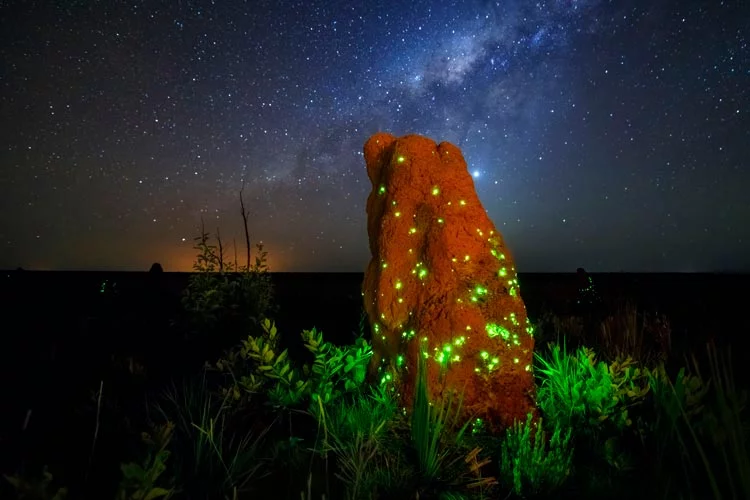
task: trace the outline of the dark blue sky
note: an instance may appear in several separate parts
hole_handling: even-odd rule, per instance
[[[158,2],[0,2],[0,183],[3,193],[0,217],[0,268],[145,270],[156,260],[167,270],[189,270],[202,216],[209,231],[220,229],[226,245],[243,240],[237,192],[245,179],[252,241],[264,240],[274,271],[363,271],[368,260],[365,203],[370,190],[361,150],[373,132],[416,133],[457,144],[463,150],[483,204],[513,252],[520,272],[573,271],[580,265],[592,271],[750,271],[750,6],[745,1],[483,1],[449,2],[238,1],[196,2],[186,0]]]

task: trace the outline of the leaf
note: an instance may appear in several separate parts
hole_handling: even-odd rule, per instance
[[[165,497],[171,494],[171,491],[163,488],[158,487],[154,487],[148,492],[144,498],[144,500],[151,500],[162,497]]]

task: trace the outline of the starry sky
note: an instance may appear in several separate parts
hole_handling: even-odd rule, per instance
[[[0,1],[0,268],[80,270],[146,270],[157,260],[168,271],[189,271],[195,255],[193,245],[203,219],[207,232],[219,229],[230,254],[234,238],[243,256],[239,191],[243,183],[252,243],[264,241],[272,271],[364,271],[369,259],[365,207],[370,188],[362,153],[363,144],[374,132],[418,133],[462,148],[482,202],[513,253],[519,272],[573,272],[579,265],[593,272],[750,271],[750,4],[744,0],[712,1],[497,0],[384,2],[327,0],[115,1]]]

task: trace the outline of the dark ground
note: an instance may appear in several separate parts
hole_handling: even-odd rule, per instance
[[[197,370],[182,362],[191,352],[214,362],[222,346],[209,344],[185,345],[170,326],[170,320],[180,311],[180,295],[188,282],[188,273],[19,272],[0,273],[0,302],[2,309],[2,343],[0,349],[0,383],[3,410],[0,414],[0,473],[12,470],[19,461],[18,451],[2,441],[12,442],[20,432],[29,409],[33,409],[29,426],[50,429],[37,437],[47,447],[65,450],[77,445],[86,455],[91,441],[70,444],[69,436],[92,433],[92,411],[71,420],[71,407],[87,399],[111,373],[112,355],[133,352],[153,356],[148,366],[159,365],[162,379]],[[750,330],[750,316],[746,313],[749,297],[750,275],[690,274],[592,274],[600,293],[608,302],[624,297],[636,300],[640,308],[665,314],[671,320],[673,338],[699,348],[709,337],[740,348]],[[272,273],[278,312],[273,318],[285,338],[298,338],[302,329],[316,327],[335,343],[351,342],[358,329],[361,316],[361,273],[322,274]],[[575,273],[565,274],[519,274],[520,290],[533,322],[546,309],[563,316],[576,296],[578,284]],[[237,332],[235,344],[242,338],[242,332]]]

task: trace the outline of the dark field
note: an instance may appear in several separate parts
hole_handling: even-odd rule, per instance
[[[188,283],[189,273],[152,273],[42,272],[3,272],[1,294],[3,328],[0,360],[3,395],[0,417],[0,472],[16,472],[19,462],[56,465],[57,475],[75,476],[90,451],[95,424],[92,396],[103,383],[104,394],[126,370],[112,368],[135,358],[148,368],[147,387],[156,387],[199,370],[204,361],[212,361],[243,338],[243,332],[227,332],[221,338],[184,340],[178,333],[174,321],[180,312],[180,296]],[[673,349],[678,353],[700,351],[709,339],[720,345],[732,345],[735,368],[750,360],[740,349],[750,331],[750,316],[746,312],[749,298],[750,276],[710,274],[592,274],[606,307],[613,309],[630,299],[640,311],[659,312],[670,320]],[[273,316],[287,346],[294,352],[300,348],[298,340],[301,330],[315,327],[323,332],[327,340],[339,344],[352,343],[361,327],[361,273],[317,274],[272,273],[277,309]],[[537,323],[546,315],[568,316],[577,293],[576,274],[519,274],[520,289],[532,322]],[[117,484],[119,469],[99,473],[94,484]],[[120,399],[122,405],[143,402],[143,386]],[[100,450],[118,447],[117,438],[104,435],[98,444]],[[537,337],[537,348],[549,339]],[[121,412],[122,408],[109,408],[108,413]],[[299,489],[288,493],[299,499]]]

